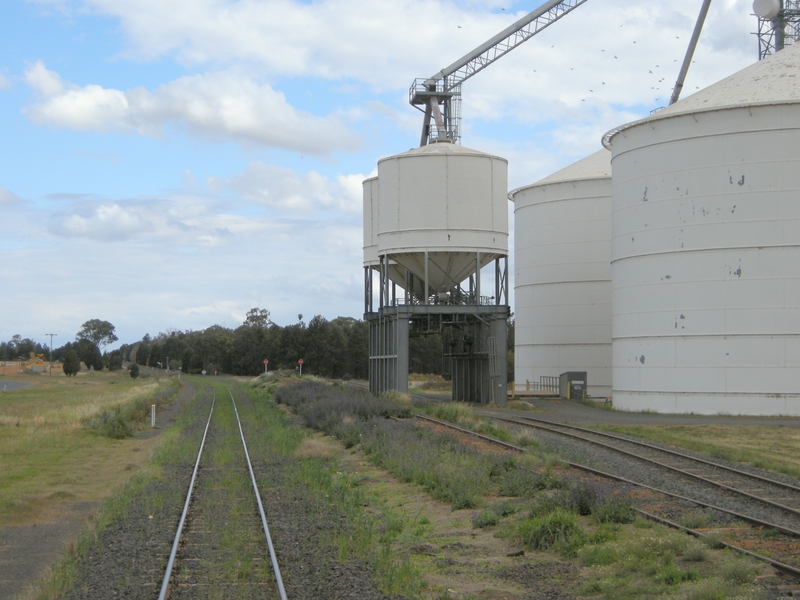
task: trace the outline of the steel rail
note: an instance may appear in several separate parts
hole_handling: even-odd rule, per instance
[[[772,485],[800,493],[800,487],[772,479],[771,478],[751,473],[710,460],[692,456],[674,449],[664,448],[655,445],[641,440],[627,438],[619,435],[566,424],[557,423],[543,419],[539,419],[525,416],[521,418],[525,421],[530,421],[543,423],[590,433],[600,436],[618,440],[650,448],[662,452],[731,472],[753,479],[759,480]]]
[[[608,473],[578,463],[566,462],[570,467],[585,471],[596,475],[615,480],[696,504],[703,507],[714,509],[751,523],[761,526],[765,526],[795,537],[800,537],[800,531],[796,531],[774,524],[744,515],[694,499],[685,497]],[[721,545],[736,552],[769,564],[784,573],[800,579],[800,569],[765,556],[760,555],[743,548],[724,542],[720,542]],[[521,453],[525,452],[523,448],[502,441],[446,422],[415,413],[415,417],[433,422],[482,439]],[[640,509],[634,509],[642,516],[675,529],[680,530],[700,539],[705,538],[703,534],[647,512]]]
[[[664,495],[675,499],[689,502],[702,507],[718,511],[752,524],[777,530],[787,535],[800,538],[800,531],[795,530],[711,504],[697,499],[684,496],[606,472],[579,463],[564,461],[570,467],[603,477],[624,483]],[[506,448],[512,449],[520,453],[524,453],[525,449],[473,431],[459,427],[450,423],[422,415],[415,415],[416,417],[434,422],[469,435],[475,436]]]
[[[691,478],[710,484],[723,490],[732,492],[780,509],[800,517],[800,510],[785,505],[763,497],[758,496],[724,483],[716,481],[642,455],[576,434],[555,429],[557,427],[562,427],[568,429],[575,429],[588,433],[611,437],[636,445],[646,446],[668,454],[671,452],[655,446],[601,433],[586,429],[528,418],[524,420],[512,419],[493,415],[491,418],[524,426],[540,429],[596,445],[661,467]],[[713,463],[708,463],[716,468],[724,469],[724,466]],[[694,461],[694,456],[681,455],[685,458]],[[740,474],[750,477],[748,473],[741,471]],[[701,459],[694,462],[702,462]],[[549,426],[542,424],[546,422]]]
[[[420,414],[416,413],[413,415],[417,418],[435,423],[479,438],[501,446],[521,453],[525,452],[524,448],[512,444],[463,428],[459,427],[448,422],[439,420]]]
[[[721,512],[752,524],[776,530],[792,537],[796,537],[800,538],[800,531],[795,530],[750,516],[746,515],[693,498],[687,497],[642,483],[631,480],[621,476],[612,474],[577,463],[565,462],[571,467],[578,469],[603,477],[607,478],[662,494],[675,499],[690,502],[699,506]]]
[[[191,500],[195,482],[206,438],[214,408],[216,394],[214,389],[211,407],[194,467],[182,513],[172,547],[159,595],[157,600],[165,600],[168,594],[169,584],[182,532],[185,522]]]
[[[274,575],[281,600],[287,600],[286,594],[269,529],[260,495],[251,462],[245,439],[243,433],[241,423],[235,401],[232,394],[228,388],[226,388],[231,398],[237,421],[239,431],[253,488],[257,502],[260,516],[267,543]]]
[[[767,563],[779,570],[796,578],[800,578],[800,569],[755,553],[743,548],[725,542],[719,541],[720,545],[738,553],[754,558]],[[637,512],[646,518],[680,531],[684,531],[688,534],[700,539],[705,537],[702,533],[685,527],[681,525],[638,509]]]

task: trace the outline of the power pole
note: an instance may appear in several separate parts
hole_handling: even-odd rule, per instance
[[[49,373],[51,377],[52,375],[52,368],[53,364],[52,360],[53,338],[53,337],[58,335],[59,334],[50,333],[46,334],[44,334],[50,336],[49,361],[50,364],[49,369]]]

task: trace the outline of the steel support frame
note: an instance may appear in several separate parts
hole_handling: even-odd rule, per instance
[[[391,262],[391,255],[382,255],[380,259],[379,304],[377,312],[373,311],[374,289],[372,268],[365,267],[365,319],[369,325],[369,377],[371,393],[380,394],[389,390],[408,392],[409,344],[410,335],[443,334],[443,370],[450,373],[453,384],[452,400],[465,402],[505,404],[507,383],[507,321],[510,311],[508,304],[508,256],[494,260],[494,303],[481,303],[479,270],[470,281],[470,291],[477,292],[468,296],[474,302],[461,304],[433,303],[426,284],[422,302],[416,302],[413,293],[407,292],[404,302],[398,302],[394,283],[389,282],[388,267]],[[476,251],[476,266],[480,266],[480,253]],[[406,275],[406,282],[413,282],[414,278]],[[428,257],[426,253],[426,274],[428,270]]]

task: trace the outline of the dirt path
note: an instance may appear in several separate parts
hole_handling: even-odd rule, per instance
[[[94,515],[103,499],[99,498],[93,502],[60,502],[44,512],[35,524],[0,528],[0,600],[18,598],[28,591],[31,587],[65,551],[75,544],[81,532],[89,526]],[[163,408],[156,416],[156,428],[143,430],[136,435],[135,440],[142,442],[136,446],[141,450],[150,450],[157,440],[158,436],[172,424],[187,401],[194,397],[196,390],[194,385],[186,381],[179,396]],[[140,452],[140,454],[149,456],[149,452]]]

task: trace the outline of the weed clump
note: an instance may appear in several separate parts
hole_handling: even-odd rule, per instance
[[[481,528],[490,527],[498,524],[502,517],[517,513],[517,507],[507,501],[503,503],[495,504],[478,512],[472,519],[472,524],[474,528]]]
[[[694,511],[689,513],[682,515],[680,520],[680,524],[689,529],[695,530],[707,527],[713,522],[713,518],[708,514],[702,511]]]
[[[636,512],[633,506],[631,498],[625,494],[608,498],[608,499],[595,509],[593,516],[598,523],[607,523],[626,524],[633,523],[636,519]]]
[[[169,388],[155,393],[151,396],[138,398],[130,402],[116,406],[113,410],[106,410],[84,422],[85,426],[90,430],[100,435],[114,439],[125,439],[133,436],[136,431],[145,427],[149,418],[151,407],[154,403],[157,408],[168,402],[181,389],[177,383]]]
[[[734,585],[739,585],[752,584],[758,574],[758,569],[752,564],[740,559],[734,559],[723,566],[722,572],[722,576],[725,581]]]
[[[517,536],[527,549],[544,551],[557,547],[569,553],[585,542],[585,537],[577,522],[575,514],[562,509],[557,509],[546,514],[531,517],[518,525]]]

